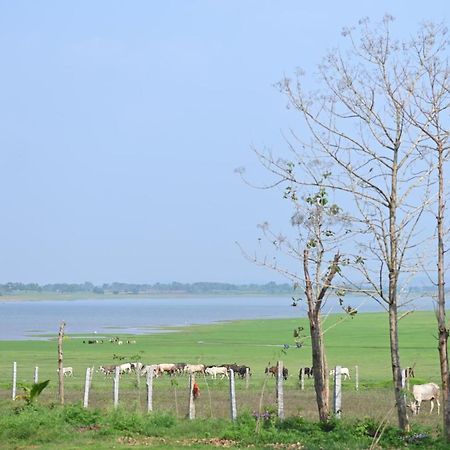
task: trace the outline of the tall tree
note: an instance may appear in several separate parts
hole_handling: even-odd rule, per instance
[[[432,155],[437,175],[437,201],[435,205],[437,240],[437,303],[438,343],[444,412],[443,417],[443,429],[446,440],[450,443],[450,399],[449,395],[450,383],[448,352],[448,342],[449,332],[446,322],[445,271],[444,261],[445,249],[445,234],[444,230],[446,194],[445,189],[445,163],[449,156],[450,144],[450,125],[449,121],[450,99],[450,70],[448,56],[449,43],[446,26],[426,23],[420,29],[411,46],[414,52],[417,75],[415,82],[409,87],[415,99],[414,109],[408,111],[408,118],[414,126],[418,127],[425,137],[423,143],[424,149]]]
[[[402,275],[414,271],[418,263],[415,258],[421,238],[418,225],[424,209],[429,203],[427,184],[431,170],[429,162],[421,152],[424,135],[424,131],[412,125],[407,115],[416,107],[414,95],[410,88],[419,75],[411,63],[411,46],[393,39],[391,29],[392,17],[386,15],[381,24],[372,27],[368,19],[360,21],[358,29],[344,29],[343,34],[351,43],[345,54],[337,49],[327,54],[319,68],[318,89],[304,90],[304,73],[298,72],[294,80],[285,78],[279,86],[287,96],[290,106],[300,113],[303,125],[299,133],[292,134],[291,147],[300,161],[327,160],[333,167],[323,187],[352,198],[354,220],[359,226],[359,245],[352,258],[369,289],[365,291],[388,310],[392,374],[399,426],[404,430],[410,429],[402,380],[398,327]],[[291,172],[281,167],[286,180],[292,180]],[[309,182],[297,177],[295,182],[301,185]]]

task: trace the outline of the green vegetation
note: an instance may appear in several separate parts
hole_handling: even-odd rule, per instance
[[[136,448],[202,448],[233,447],[311,449],[360,449],[369,448],[377,432],[378,424],[370,419],[347,421],[331,421],[325,425],[308,421],[298,417],[280,421],[273,416],[263,419],[263,423],[257,428],[257,421],[253,415],[247,412],[243,413],[235,423],[222,419],[213,419],[189,421],[174,418],[171,414],[159,413],[145,414],[120,410],[87,410],[78,405],[70,405],[63,409],[59,407],[50,408],[36,407],[23,409],[19,411],[3,406],[0,418],[0,442],[3,449],[23,448],[44,449],[68,449],[89,448],[102,449],[131,447]],[[445,449],[444,444],[417,425],[411,433],[403,435],[394,427],[388,426],[381,436],[378,448],[426,448]]]
[[[311,349],[307,337],[301,337],[302,347],[296,348],[294,333],[300,327],[308,328],[306,319],[242,321],[176,329],[176,332],[131,337],[137,343],[118,345],[98,335],[91,338],[104,340],[103,344],[87,344],[87,337],[68,335],[64,341],[64,365],[74,367],[74,377],[65,378],[66,408],[57,407],[57,341],[0,341],[0,448],[26,448],[32,444],[40,448],[107,448],[133,445],[137,448],[148,446],[176,448],[189,445],[194,448],[213,448],[218,441],[242,448],[254,442],[258,449],[277,442],[287,446],[299,442],[307,448],[368,448],[379,423],[386,420],[388,424],[379,444],[386,448],[421,445],[431,448],[443,448],[437,439],[442,421],[436,414],[430,416],[426,404],[421,415],[412,418],[413,432],[407,439],[400,436],[396,428],[389,358],[389,345],[386,315],[378,313],[357,315],[353,319],[346,315],[330,315],[325,321],[329,366],[339,364],[349,367],[353,379],[343,382],[343,422],[329,424],[327,431],[318,425],[312,380],[305,380],[305,391],[300,390],[297,376],[298,368],[311,365]],[[187,410],[188,380],[186,376],[156,378],[154,386],[154,413],[147,415],[145,379],[138,380],[135,374],[125,375],[120,380],[119,410],[112,412],[112,380],[96,372],[92,384],[89,409],[85,410],[79,406],[83,396],[85,368],[140,359],[143,363],[180,362],[201,362],[207,364],[237,363],[250,365],[253,374],[247,389],[245,380],[236,379],[239,420],[234,426],[229,420],[228,381],[196,377],[202,394],[196,404],[197,418],[194,422],[185,420]],[[400,337],[402,365],[415,367],[417,383],[440,380],[435,333],[435,315],[431,312],[415,312],[400,320]],[[19,383],[31,384],[35,366],[39,366],[39,379],[50,379],[50,384],[41,394],[38,402],[27,406],[23,400],[10,401],[12,361],[17,361]],[[286,421],[278,422],[273,414],[275,407],[275,380],[264,375],[264,368],[270,361],[273,365],[281,358],[291,374],[285,386]],[[360,390],[355,392],[354,365],[359,366]],[[260,416],[259,433],[255,432],[257,424],[254,415]],[[124,342],[132,336],[121,336]]]
[[[286,283],[282,284],[271,282],[264,284],[247,284],[239,285],[227,283],[209,282],[184,283],[174,282],[166,284],[160,283],[151,284],[107,283],[97,286],[89,282],[81,283],[63,283],[40,285],[36,283],[10,283],[0,284],[0,297],[16,299],[58,299],[95,297],[128,296],[142,296],[146,297],[153,296],[226,295],[269,295],[292,294],[292,286]]]

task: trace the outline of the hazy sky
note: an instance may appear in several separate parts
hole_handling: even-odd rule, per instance
[[[256,225],[267,219],[281,230],[288,227],[289,215],[279,193],[252,190],[233,171],[237,166],[258,167],[250,145],[283,148],[282,131],[296,124],[295,114],[285,109],[285,100],[272,85],[300,66],[311,72],[327,50],[343,43],[340,30],[366,15],[378,22],[386,11],[397,19],[393,26],[407,38],[424,19],[448,22],[450,9],[447,0],[409,1],[245,1],[190,1],[0,0],[0,191],[2,211],[0,249],[0,282],[162,282],[222,281],[235,283],[281,281],[275,274],[246,262],[234,241],[238,241],[251,250],[257,235]]]

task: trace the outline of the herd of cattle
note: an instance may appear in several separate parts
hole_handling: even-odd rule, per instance
[[[133,372],[137,373],[142,376],[152,373],[155,378],[165,374],[172,376],[184,374],[194,374],[198,373],[202,374],[209,375],[215,380],[218,375],[222,378],[228,378],[230,368],[238,377],[243,378],[247,375],[251,375],[250,367],[244,365],[230,364],[225,364],[218,366],[212,365],[208,366],[203,364],[173,363],[153,364],[149,365],[138,362],[131,362],[118,365],[108,365],[100,366],[99,369],[105,376],[114,374],[117,366],[119,374],[125,374]]]
[[[172,376],[184,374],[200,374],[209,375],[215,380],[219,375],[222,379],[229,378],[229,371],[233,370],[234,374],[240,378],[244,378],[251,375],[251,368],[245,365],[231,364],[223,364],[219,366],[213,365],[178,363],[169,363],[148,365],[140,362],[131,362],[118,365],[101,365],[98,370],[106,376],[115,374],[117,368],[119,374],[128,374],[133,372],[142,376],[152,373],[156,377],[166,374]],[[414,414],[418,414],[422,401],[431,401],[430,415],[434,408],[434,401],[436,401],[438,415],[440,412],[440,404],[439,399],[440,393],[440,389],[438,385],[434,383],[428,383],[424,384],[417,384],[412,387],[412,394],[415,401],[407,405]],[[313,367],[304,367],[299,370],[298,376],[300,381],[305,377],[310,378],[313,376]],[[278,366],[268,366],[265,369],[265,375],[278,377]],[[413,368],[409,367],[402,370],[402,376],[404,380],[415,377]],[[351,379],[349,369],[345,367],[341,367],[341,375],[345,381]],[[63,367],[63,376],[73,376],[73,367]],[[287,381],[289,374],[288,369],[283,366],[282,373],[283,378]],[[335,376],[335,369],[330,370],[330,376]]]

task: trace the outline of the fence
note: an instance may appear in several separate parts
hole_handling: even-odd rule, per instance
[[[236,395],[235,371],[229,370],[228,390],[229,416],[232,420],[236,420],[238,412],[238,402],[244,402],[245,398],[239,399],[245,391],[249,389],[250,383],[250,373],[247,367],[245,374],[245,389],[242,383],[239,387],[240,393]],[[285,417],[285,386],[283,361],[278,361],[277,370],[275,377],[274,395],[275,399],[277,416],[282,419]],[[332,406],[334,414],[339,418],[342,413],[342,368],[338,365],[333,371],[334,390]],[[196,405],[199,394],[195,395],[195,385],[198,390],[199,388],[195,378],[195,374],[191,374],[187,384],[187,388],[182,388],[188,400],[187,417],[193,420],[196,416]],[[118,408],[120,404],[121,373],[118,366],[116,367],[112,378],[98,377],[98,381],[102,380],[107,383],[108,378],[112,383],[112,404],[114,408]],[[84,379],[84,392],[82,398],[83,408],[89,408],[91,389],[94,377],[94,367],[86,368]],[[148,370],[146,379],[147,403],[146,409],[149,413],[154,410],[154,387],[155,378],[153,370]],[[17,387],[18,365],[14,361],[13,366],[12,389],[12,399],[17,398]],[[213,411],[210,388],[207,377],[201,374],[199,381],[207,388],[210,405],[211,417]],[[305,391],[305,382],[304,369],[301,369],[299,378],[300,390]],[[355,390],[359,390],[359,369],[356,365],[354,378]],[[269,372],[265,377],[261,399],[264,394],[264,390],[271,390],[269,382]],[[138,371],[135,380],[140,402],[141,378]],[[256,416],[265,413],[261,400],[254,412]],[[33,381],[38,383],[39,367],[34,367]],[[175,399],[176,409],[178,413],[177,389],[175,388]],[[176,378],[175,384],[182,383],[183,378]],[[291,389],[289,396],[293,395]]]

